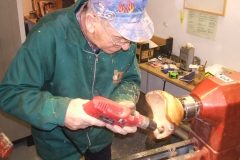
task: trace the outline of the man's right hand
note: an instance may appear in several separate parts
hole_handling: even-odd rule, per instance
[[[72,130],[84,129],[90,126],[96,126],[103,127],[107,124],[106,123],[91,116],[89,116],[84,110],[82,106],[90,100],[87,100],[78,98],[76,99],[72,99],[68,106],[67,112],[65,118],[64,126]]]

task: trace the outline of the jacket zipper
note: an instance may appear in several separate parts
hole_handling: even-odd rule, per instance
[[[96,66],[98,62],[98,58],[99,54],[95,54],[96,58],[95,60],[94,71],[94,77],[92,87],[92,97],[94,97],[94,88],[96,75]]]
[[[89,137],[88,132],[86,133],[88,140],[89,146],[91,146],[91,141]]]
[[[96,67],[98,66],[96,66],[98,62],[98,57],[100,53],[99,54],[95,54],[96,57],[94,67],[94,77],[92,87],[92,97],[94,97],[94,89],[96,74]],[[88,132],[85,134],[87,134],[88,142],[89,142],[89,146],[91,146],[91,141],[89,137]],[[91,128],[90,131],[92,128],[91,126]]]

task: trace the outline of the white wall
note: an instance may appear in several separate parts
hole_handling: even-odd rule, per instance
[[[19,49],[22,43],[25,39],[25,33],[23,19],[23,15],[21,1],[17,0],[0,0],[0,17],[1,21],[0,26],[0,82],[1,82],[7,71],[9,65]],[[14,118],[0,111],[0,127],[4,132],[10,139],[12,141],[31,135],[31,133],[30,126],[25,123]]]
[[[26,37],[25,29],[24,22],[23,13],[23,9],[21,1],[16,0],[17,6],[18,19],[19,23],[20,34],[21,38],[21,42],[23,43],[25,41]]]
[[[24,16],[29,15],[29,12],[32,11],[32,5],[31,0],[22,0],[22,4],[23,14]]]
[[[1,23],[0,24],[0,82],[1,82],[7,70],[10,63],[17,52],[22,43],[25,39],[25,33],[23,19],[21,7],[21,3],[17,3],[20,1],[16,0],[0,0],[0,10],[2,14],[0,14]]]
[[[155,29],[155,35],[162,38],[173,37],[173,53],[179,56],[179,46],[185,45],[188,42],[192,43],[195,48],[195,56],[200,57],[203,65],[208,60],[208,65],[219,64],[231,69],[235,70],[240,71],[240,13],[240,0],[229,0],[227,4],[226,13],[225,17],[218,17],[218,24],[216,36],[216,40],[211,40],[193,35],[186,32],[187,26],[187,20],[188,10],[184,9],[184,14],[185,16],[184,23],[180,23],[180,12],[183,8],[184,0],[149,0],[147,11],[149,15],[152,19],[154,23]],[[167,23],[167,28],[162,24],[165,22]]]

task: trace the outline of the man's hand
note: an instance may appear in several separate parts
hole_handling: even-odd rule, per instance
[[[116,125],[106,124],[106,128],[107,128],[111,130],[116,133],[123,134],[121,135],[126,135],[128,133],[135,133],[137,131],[137,127],[135,126],[132,127],[128,126],[121,127]],[[135,104],[133,102],[129,101],[121,101],[123,102],[119,102],[119,104],[126,106],[132,109],[134,108]],[[139,113],[136,111],[135,111],[136,112],[135,114]]]
[[[107,124],[106,123],[93,117],[88,115],[84,110],[83,108],[83,104],[87,103],[90,100],[88,100],[77,98],[78,99],[74,99],[69,103],[65,119],[64,125],[68,128],[72,130],[83,129],[84,129],[90,126],[96,126],[103,127]]]
[[[66,115],[64,125],[68,128],[72,130],[84,129],[90,126],[94,126],[105,127],[113,131],[113,132],[125,135],[128,133],[132,133],[136,132],[137,128],[136,126],[132,127],[127,126],[121,127],[117,125],[114,125],[108,124],[100,120],[88,115],[85,111],[84,112],[83,105],[88,102],[90,101],[88,100],[83,99],[77,98],[79,99],[73,99],[69,104]],[[134,106],[135,106],[133,102],[126,101],[122,102],[119,103],[130,108],[134,108]]]

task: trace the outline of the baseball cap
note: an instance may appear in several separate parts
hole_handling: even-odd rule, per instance
[[[105,19],[109,21],[110,25],[121,35],[125,38],[131,41],[136,42],[141,42],[146,41],[152,38],[154,32],[154,28],[152,20],[150,18],[145,10],[148,0],[89,0],[90,6],[93,12],[94,12],[100,17]]]

